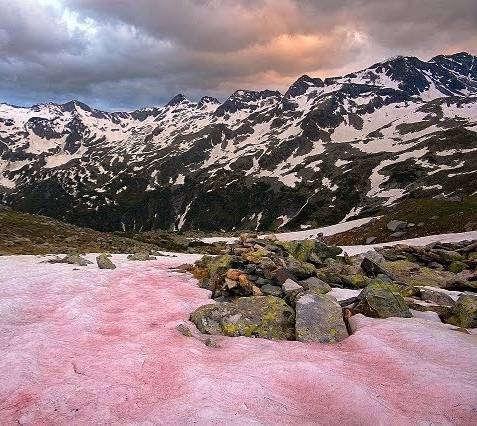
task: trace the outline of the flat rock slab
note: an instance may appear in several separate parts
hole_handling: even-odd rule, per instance
[[[396,318],[377,320],[356,316],[357,332],[336,345],[221,337],[219,348],[209,347],[196,338],[185,337],[175,328],[184,322],[194,331],[187,319],[194,309],[210,302],[210,292],[199,288],[190,276],[167,269],[195,261],[193,257],[164,258],[140,264],[126,261],[125,257],[113,256],[116,270],[99,270],[95,264],[80,268],[63,264],[39,264],[44,258],[28,257],[0,257],[0,408],[0,424],[153,424],[159,422],[170,424],[210,423],[259,424],[476,424],[477,388],[477,336],[454,331],[456,327],[422,320]]]

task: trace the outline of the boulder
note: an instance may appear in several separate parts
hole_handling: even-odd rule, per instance
[[[323,294],[327,293],[332,290],[331,289],[330,285],[320,279],[316,277],[310,277],[305,280],[299,281],[298,284],[306,290],[309,290],[310,292]]]
[[[452,309],[449,317],[445,318],[445,322],[459,327],[466,328],[477,328],[477,296],[469,295],[464,294],[460,296],[455,304]]]
[[[181,323],[176,326],[176,330],[181,334],[186,337],[191,337],[193,336],[192,332],[189,327],[185,324]]]
[[[345,339],[348,335],[347,329],[344,321],[341,307],[334,299],[328,296],[311,293],[304,293],[297,298],[296,303],[296,311],[295,334],[297,340],[304,342],[310,342],[314,341],[324,343],[334,343]]]
[[[367,316],[377,318],[400,317],[412,317],[407,304],[395,285],[384,283],[379,281],[375,281],[362,290],[358,297],[358,301],[354,308],[354,313],[361,313]]]
[[[282,299],[271,296],[261,296],[257,297],[242,297],[230,302],[213,304],[200,307],[191,314],[190,319],[202,333],[216,335],[236,336],[259,337],[269,339],[281,339],[292,340],[294,336],[294,311]]]
[[[366,245],[371,244],[375,241],[376,241],[377,237],[373,236],[369,236],[371,237],[366,238],[365,243]]]
[[[342,253],[342,248],[335,246],[329,246],[320,241],[314,240],[305,240],[301,241],[292,241],[278,242],[277,244],[285,249],[286,252],[295,259],[302,262],[308,262],[319,263],[328,258],[335,258]]]
[[[285,249],[288,253],[296,259],[303,262],[307,262],[311,253],[315,250],[316,244],[314,240],[305,240],[303,241],[290,241],[280,242],[279,245]]]
[[[404,231],[396,231],[398,232],[394,232],[390,234],[390,237],[393,238],[401,238],[407,233]]]
[[[364,288],[369,285],[372,280],[364,275],[357,273],[359,274],[347,275],[340,275],[339,278],[340,282],[340,286],[345,288],[354,289]]]
[[[145,252],[138,252],[140,253],[135,253],[127,256],[128,260],[135,261],[145,261],[154,260],[157,258],[155,257],[150,255],[149,253]]]
[[[96,257],[96,261],[99,269],[114,269],[117,267],[116,266],[107,255],[103,253]]]

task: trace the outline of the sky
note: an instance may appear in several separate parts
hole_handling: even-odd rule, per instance
[[[18,105],[29,105],[45,102],[65,102],[74,98],[105,110],[129,110],[146,106],[163,104],[179,92],[193,100],[208,95],[224,99],[238,89],[276,89],[284,91],[302,74],[321,77],[340,75],[357,70],[396,55],[412,55],[427,60],[436,55],[464,51],[477,55],[477,0],[0,0],[0,101]]]

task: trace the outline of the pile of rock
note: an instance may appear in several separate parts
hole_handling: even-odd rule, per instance
[[[259,239],[254,235],[244,233],[238,242],[229,246],[227,254],[214,257],[206,256],[188,268],[199,280],[201,286],[210,290],[217,303],[199,308],[191,315],[191,319],[202,333],[308,341],[337,342],[347,337],[350,329],[347,319],[357,313],[377,318],[397,317],[412,317],[412,311],[433,311],[444,321],[462,327],[474,327],[477,320],[476,298],[474,293],[464,294],[456,301],[438,288],[475,291],[476,242],[465,242],[452,245],[435,244],[422,248],[399,246],[348,258],[339,247],[327,245],[317,240],[282,242],[273,238]],[[347,289],[356,291],[352,297],[338,299],[330,295],[335,293],[335,289]],[[455,262],[460,262],[457,269]]]

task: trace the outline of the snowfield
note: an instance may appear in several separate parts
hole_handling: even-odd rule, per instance
[[[454,331],[453,327],[421,319],[402,319],[374,320],[359,316],[354,317],[355,334],[337,345],[309,344],[242,338],[214,338],[219,347],[205,346],[202,336],[184,337],[175,328],[178,323],[186,323],[190,312],[199,306],[211,302],[208,291],[199,288],[190,276],[168,269],[198,258],[192,255],[159,258],[149,262],[126,262],[125,256],[112,257],[118,268],[113,271],[97,269],[95,264],[84,267],[40,263],[46,258],[31,256],[0,257],[0,420],[2,424],[184,424],[188,423],[241,424],[477,424],[477,336]]]
[[[360,226],[380,217],[381,216],[375,216],[377,217],[362,218],[327,226],[300,231],[287,232],[274,234],[280,241],[288,241],[310,239],[315,239],[319,234],[323,234],[323,236],[328,236],[343,232]],[[215,237],[207,237],[200,240],[207,243],[223,242],[230,244],[238,240],[238,237],[224,237],[219,236]],[[271,235],[271,234],[267,234],[259,237],[264,238]]]

